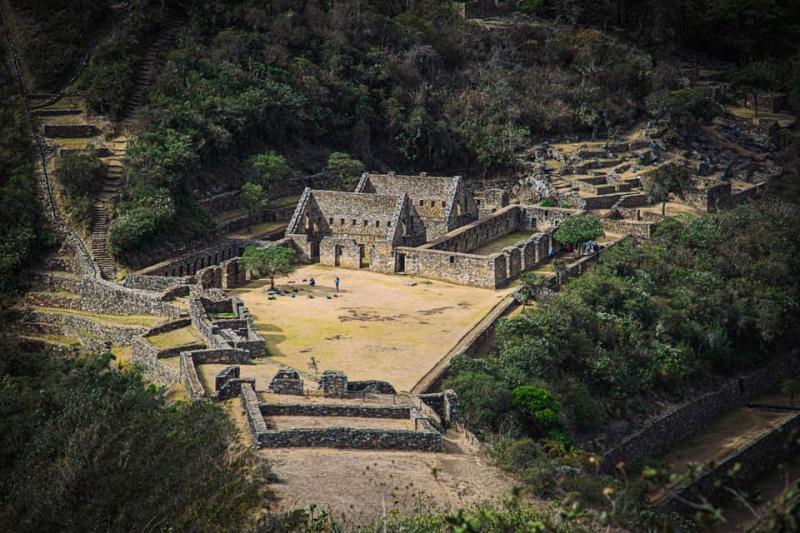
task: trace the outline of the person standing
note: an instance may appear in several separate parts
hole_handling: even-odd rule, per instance
[[[339,292],[340,278],[337,276],[334,281],[336,290],[336,292]]]

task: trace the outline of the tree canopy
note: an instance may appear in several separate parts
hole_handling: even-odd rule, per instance
[[[604,231],[600,222],[595,216],[588,213],[580,213],[569,217],[562,222],[553,234],[553,236],[558,242],[576,245],[585,242],[597,239],[603,235]]]
[[[248,246],[241,258],[243,266],[258,276],[267,276],[270,278],[271,288],[274,289],[274,279],[276,275],[289,274],[294,267],[296,254],[294,249],[284,246],[273,246],[266,248],[261,248],[254,246]]]

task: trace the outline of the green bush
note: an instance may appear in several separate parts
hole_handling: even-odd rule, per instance
[[[4,200],[4,206],[0,213],[0,306],[5,306],[7,298],[25,289],[30,279],[26,271],[45,246],[47,241],[41,218],[40,202],[36,194],[35,185],[33,141],[24,111],[24,101],[18,93],[18,86],[13,79],[9,70],[4,47],[0,47],[0,195]]]
[[[132,370],[115,371],[109,368],[110,355],[66,359],[52,354],[28,353],[2,339],[0,343],[0,473],[0,522],[17,531],[104,531],[145,530],[157,522],[160,529],[183,531],[233,531],[246,529],[255,515],[270,499],[266,465],[249,451],[238,448],[235,430],[221,405],[210,402],[167,403],[164,389],[147,384]]]
[[[547,390],[531,385],[523,385],[512,390],[512,406],[520,413],[535,435],[541,435],[560,426],[559,415],[560,407],[555,397]]]
[[[104,176],[104,167],[93,146],[84,151],[70,151],[63,156],[56,170],[55,175],[64,190],[67,209],[69,215],[73,222],[87,228],[91,224],[92,212],[92,205],[97,192],[101,189]]]

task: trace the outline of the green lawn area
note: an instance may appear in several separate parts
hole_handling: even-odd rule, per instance
[[[203,340],[191,325],[185,327],[157,335],[146,337],[149,342],[158,348],[162,350],[193,344],[204,344]]]
[[[20,335],[20,338],[27,339],[36,340],[60,346],[79,347],[80,343],[77,339],[65,336],[42,334],[26,334],[24,335]]]
[[[501,237],[482,246],[469,253],[476,255],[489,255],[500,252],[507,247],[512,246],[518,242],[527,240],[533,233],[528,232],[513,232]]]

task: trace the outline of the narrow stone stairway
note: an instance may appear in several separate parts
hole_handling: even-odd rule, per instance
[[[151,84],[155,80],[164,61],[165,52],[174,40],[181,26],[184,22],[181,16],[175,12],[171,12],[164,21],[164,27],[157,39],[153,42],[146,54],[135,66],[135,87],[126,101],[122,111],[120,125],[123,131],[136,129],[138,125],[136,112],[145,102],[146,93]]]

